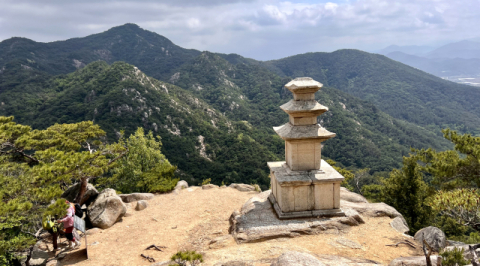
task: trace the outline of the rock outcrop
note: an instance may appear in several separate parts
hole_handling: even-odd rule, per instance
[[[304,234],[310,234],[327,233],[333,231],[337,232],[347,229],[351,226],[357,226],[364,222],[362,215],[373,217],[378,217],[387,216],[393,218],[398,218],[396,222],[402,224],[404,229],[408,227],[402,215],[392,207],[384,203],[378,203],[358,202],[362,196],[347,190],[341,190],[341,194],[346,193],[349,197],[343,197],[357,202],[341,200],[341,207],[346,216],[320,219],[316,218],[307,218],[282,220],[278,219],[268,198],[272,191],[268,190],[252,197],[244,204],[240,210],[233,212],[229,219],[230,223],[229,231],[238,243],[251,242],[275,238],[286,237],[295,237]]]
[[[110,227],[123,217],[127,211],[127,208],[120,197],[116,195],[115,190],[111,189],[106,189],[100,193],[95,201],[89,206],[87,210],[87,214],[93,226],[105,229]]]
[[[432,247],[435,252],[439,252],[441,250],[445,247],[446,247],[446,236],[442,230],[436,227],[430,226],[428,227],[420,229],[422,230],[417,231],[414,237],[415,240],[422,245],[423,244],[423,240],[425,237],[426,242]]]
[[[346,217],[339,217],[323,219],[311,218],[279,220],[268,198],[272,191],[268,190],[257,195],[248,200],[242,207],[240,211],[235,211],[230,218],[230,226],[229,231],[238,243],[249,242],[253,242],[261,240],[284,237],[295,237],[308,234],[316,234],[324,232],[338,231],[346,229],[351,226],[357,226],[364,221],[356,210],[350,209],[345,209]]]
[[[384,203],[365,203],[353,202],[341,200],[341,208],[350,208],[358,211],[361,215],[365,215],[371,217],[380,217],[387,216],[391,218],[400,217],[403,219],[403,216],[394,208]],[[342,191],[341,194],[342,196]]]
[[[88,183],[86,190],[86,191],[80,202],[81,207],[84,203],[87,207],[88,206],[95,200],[99,193],[96,188],[92,185]],[[80,183],[76,183],[68,188],[61,196],[61,198],[63,198],[73,203],[80,190]]]
[[[346,201],[351,202],[364,203],[368,203],[368,202],[365,197],[356,193],[352,192],[346,188],[345,187],[341,187],[340,190],[340,199]]]
[[[118,195],[122,200],[124,203],[128,203],[136,201],[145,200],[150,200],[154,198],[154,194],[150,193],[134,193],[130,194],[122,194]]]

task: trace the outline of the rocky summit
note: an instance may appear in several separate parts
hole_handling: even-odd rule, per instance
[[[382,203],[368,203],[362,196],[341,188],[341,206],[345,213],[346,217],[295,219],[279,220],[268,199],[271,191],[258,192],[243,184],[236,184],[230,187],[204,186],[190,186],[183,181],[172,193],[156,195],[147,201],[142,199],[152,197],[148,194],[127,195],[119,197],[102,192],[97,198],[98,203],[116,198],[127,200],[135,198],[140,200],[127,203],[127,215],[121,217],[117,222],[107,229],[94,228],[87,231],[89,259],[85,260],[83,252],[85,242],[79,250],[60,252],[55,258],[48,237],[35,246],[33,261],[40,265],[168,265],[170,257],[179,250],[195,250],[203,255],[205,262],[201,265],[252,265],[256,266],[281,265],[387,265],[396,258],[423,256],[420,246],[413,238],[395,230],[390,223],[396,219],[404,219],[394,208]],[[151,244],[162,248],[162,252],[154,249],[145,250]],[[156,260],[152,263],[140,255],[142,254]],[[396,243],[410,241],[414,246]],[[139,211],[138,205],[146,208]]]

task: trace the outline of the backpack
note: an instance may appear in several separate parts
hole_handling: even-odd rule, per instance
[[[43,229],[48,230],[52,229],[54,226],[54,222],[49,219],[45,219],[42,224],[43,228]]]
[[[75,215],[81,218],[83,217],[83,210],[82,210],[80,205],[77,203],[76,202],[74,206],[75,208]]]

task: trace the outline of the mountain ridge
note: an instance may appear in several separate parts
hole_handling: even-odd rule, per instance
[[[41,83],[35,71],[22,68],[22,72],[34,72],[34,77],[0,94],[0,115],[15,115],[18,122],[31,125],[35,128],[44,128],[55,123],[71,123],[92,119],[106,131],[110,140],[114,141],[121,130],[125,130],[125,134],[131,134],[139,125],[162,136],[166,157],[183,172],[186,179],[199,181],[210,178],[216,184],[239,182],[260,184],[264,189],[268,184],[268,170],[265,161],[282,160],[284,156],[284,142],[272,131],[272,126],[278,126],[288,121],[288,117],[279,107],[293,96],[283,88],[286,80],[271,73],[269,78],[263,73],[249,70],[247,65],[233,66],[216,54],[207,54],[208,60],[198,67],[207,72],[197,72],[198,77],[212,80],[216,84],[199,91],[188,84],[198,84],[196,79],[183,80],[187,90],[149,77],[133,66],[122,62],[117,62],[110,65],[101,61],[91,63],[85,67],[70,74],[43,78]],[[350,168],[370,168],[372,172],[387,171],[400,166],[402,156],[407,155],[411,147],[422,148],[428,147],[447,148],[447,142],[426,130],[390,117],[370,103],[358,99],[336,89],[325,87],[315,96],[319,102],[329,107],[330,111],[320,117],[320,123],[333,132],[337,133],[337,137],[327,142],[323,151],[323,156],[333,159]],[[217,60],[223,61],[223,68],[231,68],[231,73],[223,70]],[[180,74],[179,82],[188,73]],[[269,93],[266,85],[272,86]],[[253,83],[246,86],[242,82]],[[237,98],[224,98],[231,95]],[[222,110],[222,103],[226,104]],[[218,74],[224,72],[225,76]]]

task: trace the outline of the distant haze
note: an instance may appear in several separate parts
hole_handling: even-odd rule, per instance
[[[48,0],[42,1],[0,0],[0,41],[14,36],[23,37],[42,42],[48,42],[76,37],[80,37],[104,31],[112,27],[128,23],[134,23],[145,29],[155,32],[168,38],[182,47],[225,53],[234,53],[261,60],[276,59],[305,52],[331,51],[344,48],[353,48],[368,51],[377,51],[391,45],[412,45],[438,47],[448,43],[477,38],[480,21],[480,0],[450,1],[445,0],[429,1],[408,0],[396,2],[385,0],[320,1],[304,0],[283,1],[275,0],[170,0],[160,1],[146,0],[138,1],[128,0],[112,1],[92,0],[78,1]]]

